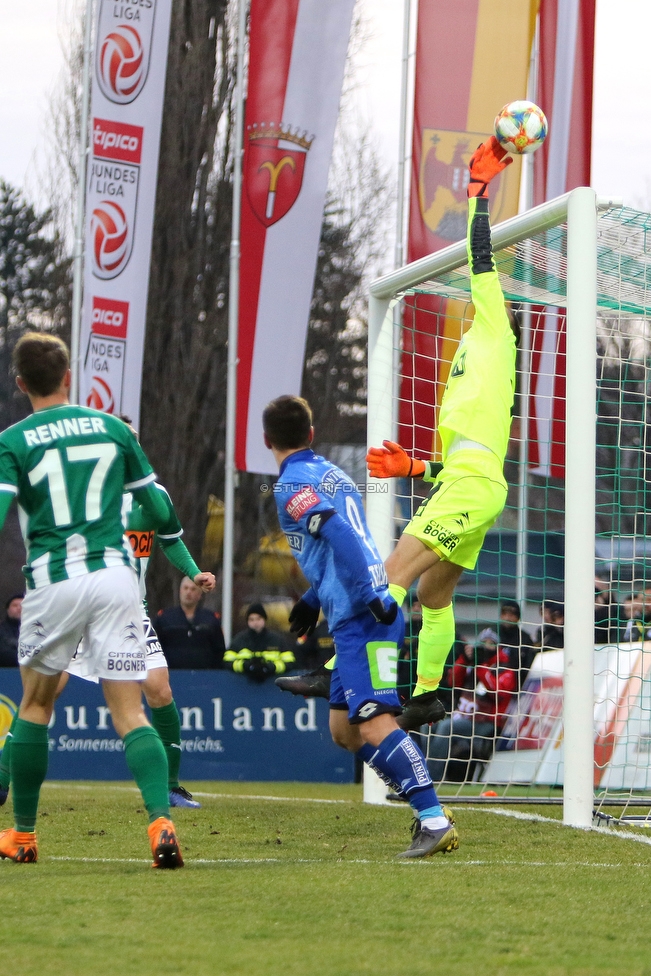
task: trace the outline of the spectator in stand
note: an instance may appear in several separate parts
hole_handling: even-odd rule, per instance
[[[313,633],[297,639],[294,651],[297,667],[309,671],[319,668],[334,655],[334,640],[328,628],[327,622],[323,616]]]
[[[438,723],[430,743],[428,756],[430,773],[435,783],[447,780],[461,781],[466,777],[469,763],[473,759],[486,760],[492,753],[495,741],[504,723],[510,701],[517,688],[516,672],[509,666],[509,652],[505,649],[499,649],[499,634],[487,627],[480,634],[477,644],[466,644],[462,653],[454,663],[450,682],[457,702],[452,716]]]
[[[564,607],[562,603],[556,601],[546,600],[541,604],[542,620],[542,625],[538,630],[533,645],[544,650],[564,648]]]
[[[232,638],[230,646],[224,656],[224,665],[236,673],[245,674],[250,680],[260,683],[273,676],[281,675],[295,666],[296,661],[294,653],[289,647],[288,639],[282,634],[268,629],[266,625],[268,615],[262,603],[253,603],[246,612],[247,627]]]
[[[621,634],[625,629],[627,621],[624,609],[620,604],[615,593],[611,588],[609,583],[596,577],[595,582],[595,644],[618,643]]]
[[[626,597],[623,602],[622,609],[624,620],[622,640],[626,642],[638,642],[644,640],[651,639],[651,626],[649,622],[651,611],[649,596],[649,591],[640,590]]]
[[[179,606],[172,607],[160,612],[154,623],[161,644],[170,669],[187,669],[198,670],[222,668],[225,647],[219,614],[199,606],[203,594],[201,589],[188,577],[183,577],[179,590]]]
[[[500,604],[500,617],[498,626],[499,640],[500,645],[508,651],[511,668],[517,673],[519,687],[525,678],[530,668],[536,653],[533,640],[529,632],[520,628],[520,604],[514,600],[506,600]]]
[[[14,594],[6,603],[6,618],[0,625],[0,667],[18,667],[17,650],[20,629],[22,606],[24,594]]]

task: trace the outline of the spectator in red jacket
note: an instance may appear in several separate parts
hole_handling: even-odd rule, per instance
[[[497,634],[488,628],[480,633],[477,645],[467,644],[452,667],[449,682],[460,694],[452,716],[439,722],[430,741],[428,755],[430,772],[435,783],[452,778],[456,781],[465,779],[470,759],[486,759],[492,751],[496,737],[504,723],[508,706],[517,687],[517,674],[510,664],[508,651],[499,647]]]

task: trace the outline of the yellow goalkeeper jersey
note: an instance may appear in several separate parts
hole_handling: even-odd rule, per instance
[[[469,202],[467,245],[470,271],[471,291],[475,312],[473,324],[462,340],[454,356],[440,409],[439,428],[445,462],[451,443],[457,435],[482,444],[496,454],[503,464],[508,445],[515,388],[516,341],[506,312],[503,293],[493,260],[487,198],[471,198]]]

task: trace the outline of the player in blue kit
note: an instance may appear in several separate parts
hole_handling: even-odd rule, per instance
[[[397,657],[404,633],[403,614],[390,595],[383,562],[367,527],[360,495],[346,474],[310,449],[313,438],[312,415],[308,402],[299,397],[281,396],[267,406],[263,414],[264,439],[279,466],[280,476],[274,490],[280,524],[299,565],[311,586],[290,612],[291,628],[300,636],[314,631],[322,608],[334,640],[337,657],[330,690],[330,729],[334,742],[361,758],[411,804],[417,818],[412,843],[399,857],[415,858],[458,848],[458,833],[439,803],[421,751],[395,721],[402,710],[396,689]]]

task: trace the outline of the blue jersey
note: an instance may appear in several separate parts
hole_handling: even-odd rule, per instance
[[[282,462],[279,479],[274,489],[280,525],[302,571],[318,598],[331,630],[367,610],[369,602],[376,597],[388,598],[388,584],[384,565],[367,526],[361,498],[353,482],[343,471],[310,449],[293,453]],[[337,554],[329,541],[315,532],[319,513],[334,513],[341,517],[354,534],[351,544],[357,543],[363,558],[353,560],[362,570],[351,576],[350,562],[341,551]]]

